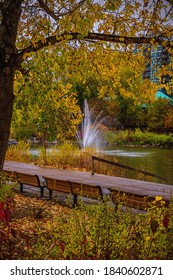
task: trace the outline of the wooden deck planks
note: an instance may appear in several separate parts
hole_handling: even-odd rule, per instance
[[[35,175],[36,174],[40,177],[49,177],[62,180],[68,180],[72,182],[86,185],[98,185],[102,188],[103,192],[108,189],[112,189],[128,193],[144,196],[154,197],[157,196],[162,196],[164,199],[169,201],[173,195],[173,185],[155,183],[137,180],[123,178],[98,174],[91,175],[91,173],[87,172],[59,169],[35,166],[35,165],[18,162],[6,161],[4,165],[4,170],[6,170],[26,173],[27,174],[31,174]]]

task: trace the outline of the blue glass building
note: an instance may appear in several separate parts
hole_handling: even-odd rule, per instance
[[[173,102],[173,97],[169,94],[168,93],[164,87],[164,84],[170,86],[172,85],[172,80],[170,75],[163,75],[159,77],[157,74],[158,74],[159,70],[162,66],[168,66],[169,70],[173,71],[172,66],[172,58],[165,47],[160,45],[156,46],[148,46],[144,49],[143,53],[148,61],[146,65],[146,68],[143,74],[143,78],[149,79],[153,82],[157,84],[158,84],[158,88],[158,92],[156,94],[156,98],[166,98],[170,99],[171,103]],[[163,85],[161,86],[159,86],[159,85]]]

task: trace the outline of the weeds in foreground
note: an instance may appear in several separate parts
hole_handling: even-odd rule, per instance
[[[96,205],[91,204],[87,204],[81,201],[78,207],[74,208],[62,207],[54,203],[42,201],[37,199],[24,197],[20,194],[14,205],[13,198],[5,191],[0,186],[0,233],[1,237],[0,250],[0,259],[9,259],[62,260],[75,260],[110,259],[112,260],[117,259],[121,260],[132,259],[142,260],[149,259],[173,259],[173,202],[167,208],[160,197],[156,197],[155,201],[151,204],[146,213],[132,213],[129,211],[122,211],[122,206],[120,202],[116,208],[109,198],[105,202],[101,202]],[[7,201],[10,203],[10,214],[8,218],[4,218],[4,209],[8,212]],[[37,208],[42,209],[41,215],[35,215]],[[9,217],[13,211],[11,218]]]
[[[122,211],[120,203],[116,212],[109,200],[107,203],[101,203],[98,205],[84,205],[83,203],[78,207],[67,212],[61,213],[61,216],[56,217],[53,222],[49,221],[46,226],[46,231],[42,229],[38,231],[37,239],[30,243],[30,248],[27,254],[27,259],[60,259],[69,260],[80,259],[78,260],[87,259],[139,259],[143,260],[148,259],[173,259],[173,207],[171,203],[167,209],[161,201],[154,201],[146,214],[133,214],[129,211]]]

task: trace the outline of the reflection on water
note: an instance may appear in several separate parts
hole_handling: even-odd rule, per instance
[[[41,151],[41,149],[39,145],[38,147],[34,148],[35,147],[31,147],[30,152],[32,156],[37,157],[38,157]],[[52,148],[47,148],[46,151],[48,153],[52,151]]]
[[[132,151],[116,150],[104,150],[103,153],[111,156],[127,157],[143,157],[147,155],[150,155],[150,152],[136,152]]]
[[[169,184],[173,184],[173,149],[150,148],[146,148],[126,147],[121,148],[110,146],[103,152],[111,157],[115,157],[120,161],[118,162],[136,168],[141,169],[158,175],[167,178],[167,183]]]

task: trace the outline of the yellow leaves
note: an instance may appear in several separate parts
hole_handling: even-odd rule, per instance
[[[161,205],[165,205],[166,202],[164,201],[162,196],[156,196],[154,202],[153,200],[153,204],[159,203]]]
[[[107,87],[106,86],[102,86],[98,89],[99,91],[99,95],[100,97],[104,97],[106,95],[107,91]]]
[[[29,54],[28,53],[24,53],[23,56],[24,61],[28,56]]]
[[[67,82],[66,89],[69,90],[72,86],[72,84],[68,83]]]
[[[63,36],[59,35],[56,36],[57,41],[61,41],[65,38]]]
[[[155,199],[156,203],[157,202],[162,200],[162,196],[156,196]]]
[[[151,236],[146,236],[145,239],[145,241],[147,241],[151,240]]]
[[[45,37],[40,40],[42,44],[45,44],[46,42],[46,38]]]
[[[34,40],[31,40],[31,43],[35,49],[36,47],[37,49],[38,45]]]
[[[152,45],[155,45],[155,39],[153,37],[150,41],[151,46]]]
[[[56,36],[56,40],[60,42],[61,41],[65,40],[69,40],[72,39],[72,35],[68,34],[64,34],[62,35],[58,35]]]
[[[66,34],[65,37],[66,40],[68,40],[72,39],[72,35],[68,34]]]
[[[119,41],[123,43],[125,40],[122,36],[120,39],[119,37]]]
[[[132,91],[128,90],[124,88],[121,88],[119,89],[122,96],[128,98],[132,97],[133,96],[134,98]]]

